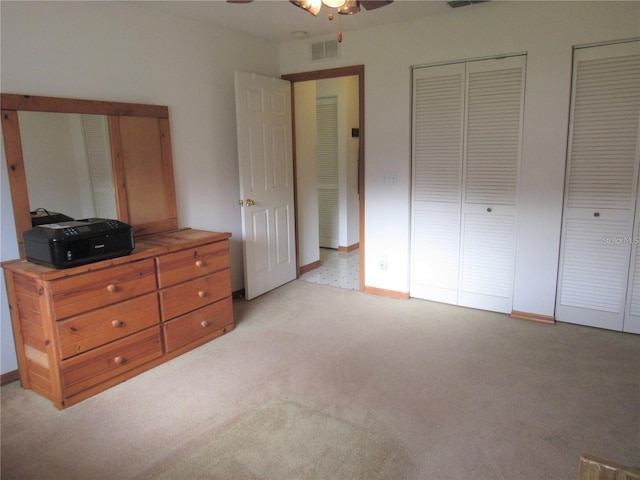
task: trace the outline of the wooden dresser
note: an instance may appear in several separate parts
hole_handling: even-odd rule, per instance
[[[230,277],[229,234],[190,229],[185,229],[151,235],[137,239],[134,251],[130,255],[67,269],[57,270],[21,260],[3,262],[22,387],[33,390],[51,400],[60,409],[70,406],[231,331],[234,327]]]

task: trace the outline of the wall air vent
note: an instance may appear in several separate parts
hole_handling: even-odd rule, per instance
[[[485,3],[491,0],[452,0],[447,2],[447,3],[450,7],[455,8],[467,6],[481,3]]]
[[[330,59],[339,57],[339,44],[337,39],[331,39],[322,41],[311,43],[311,55],[312,61],[316,61]]]

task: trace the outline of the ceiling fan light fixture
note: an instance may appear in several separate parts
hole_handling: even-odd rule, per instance
[[[330,8],[339,8],[343,6],[346,2],[346,0],[321,0],[322,4]]]
[[[345,0],[344,5],[338,8],[338,13],[345,15],[349,15],[357,13],[360,11],[360,7],[359,0]]]
[[[313,15],[317,16],[321,8],[322,4],[322,0],[288,0],[293,4],[307,11]]]

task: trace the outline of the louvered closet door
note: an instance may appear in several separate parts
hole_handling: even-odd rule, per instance
[[[412,248],[411,296],[501,312],[512,312],[512,302],[517,194],[521,144],[525,57],[521,56],[417,69],[414,73]]]
[[[512,300],[516,239],[516,214],[521,147],[525,68],[525,56],[520,56],[501,59],[467,63],[467,116],[465,138],[465,160],[463,180],[463,188],[459,305],[507,313],[512,312]]]
[[[87,155],[89,165],[95,211],[95,216],[101,218],[117,218],[116,196],[113,176],[112,157],[109,138],[109,130],[107,117],[103,115],[95,115],[83,114],[82,119]]]
[[[319,217],[319,246],[327,248],[338,248],[339,244],[339,189],[337,103],[337,97],[317,98],[316,110],[317,128],[317,182]]]
[[[638,42],[578,49],[574,56],[571,119],[561,247],[561,258],[556,313],[557,320],[610,329],[640,332],[638,318],[638,250],[636,245],[638,232],[637,221],[637,201],[639,154],[638,140],[640,108],[640,51]],[[625,319],[625,307],[629,310]]]
[[[412,260],[410,292],[412,297],[457,304],[462,186],[462,173],[465,64],[455,64],[417,69],[414,73],[412,208]]]
[[[635,333],[640,333],[640,190],[637,194],[637,199],[635,217],[635,228],[633,236],[631,240],[632,247],[631,264],[627,297],[627,306],[623,323],[623,331]]]

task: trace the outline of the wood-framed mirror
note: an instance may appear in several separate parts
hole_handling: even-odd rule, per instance
[[[48,97],[1,93],[0,97],[2,112],[2,125],[10,189],[20,256],[24,258],[23,232],[32,228],[32,212],[39,209],[65,214],[75,219],[96,217],[103,218],[116,218],[132,226],[136,237],[178,229],[178,225],[168,108],[164,106]],[[73,138],[68,145],[59,146],[61,136]],[[70,214],[61,210],[73,208],[83,207],[80,213]],[[77,197],[70,197],[72,191],[78,191]],[[88,151],[90,159],[81,159]],[[94,184],[94,189],[88,188],[87,184]],[[77,132],[84,138],[77,140]]]

